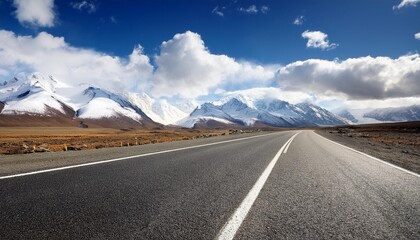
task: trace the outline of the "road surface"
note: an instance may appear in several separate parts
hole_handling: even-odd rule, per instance
[[[149,154],[64,168],[29,172],[25,175],[4,175],[0,177],[0,239],[206,239],[323,239],[327,238],[394,239],[420,239],[420,176],[386,164],[332,142],[311,131],[288,131],[216,143],[185,147],[168,151],[162,150]]]

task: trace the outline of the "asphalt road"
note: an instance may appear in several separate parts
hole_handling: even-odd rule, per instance
[[[239,140],[172,151],[109,162],[23,176],[0,178],[0,239],[215,239],[224,230],[232,218],[248,197],[270,165],[274,166],[268,175],[249,210],[238,226],[235,239],[314,239],[337,238],[420,239],[420,177],[377,161],[333,143],[309,131],[303,131],[291,142],[287,152],[275,157],[297,131],[289,131]]]

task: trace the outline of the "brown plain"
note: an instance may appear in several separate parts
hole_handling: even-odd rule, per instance
[[[107,128],[86,128],[86,129],[74,127],[0,127],[0,154],[18,154],[39,152],[92,149],[127,146],[139,145],[164,142],[185,140],[223,135],[228,132],[225,130],[122,130]]]

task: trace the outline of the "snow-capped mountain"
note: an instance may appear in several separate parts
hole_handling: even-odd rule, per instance
[[[22,79],[20,79],[15,77],[9,81],[4,81],[0,86],[0,101],[4,103],[4,107],[1,114],[16,115],[26,114],[39,115],[53,115],[59,113],[64,114],[68,114],[67,110],[71,108],[63,102],[61,97],[56,94],[56,88],[61,87],[65,87],[65,85],[57,81],[51,76],[45,76],[38,73],[34,73]]]
[[[207,125],[210,123],[218,122],[219,123],[229,125],[243,125],[243,122],[239,120],[232,117],[228,114],[223,111],[220,106],[216,106],[211,103],[205,103],[195,109],[189,116],[182,119],[175,123],[177,125],[188,128],[192,128],[196,127],[200,125]]]
[[[139,124],[142,119],[142,115],[141,110],[136,107],[129,102],[125,100],[117,95],[102,89],[93,87],[88,87],[83,93],[84,96],[87,97],[88,101],[76,111],[76,116],[83,119],[90,119],[113,118],[123,116],[127,117],[139,122]]]
[[[294,105],[282,100],[276,99],[260,99],[255,102],[255,107],[260,110],[265,111],[275,116],[281,117],[287,121],[294,126],[313,126],[314,124],[310,122],[305,120],[304,116],[303,118],[304,111]]]
[[[66,125],[73,121],[75,125],[80,119],[91,123],[96,126],[129,127],[154,127],[159,126],[143,113],[141,109],[121,96],[99,88],[83,86],[72,87],[62,83],[51,76],[46,76],[39,73],[35,73],[25,77],[16,77],[0,84],[0,100],[3,106],[0,114],[4,116],[3,119],[9,119],[13,121],[13,116],[23,115],[28,116],[32,119],[36,116],[41,117],[44,122],[46,117],[61,119],[55,124],[59,124],[61,120],[66,119]]]
[[[299,110],[301,117],[307,121],[319,126],[328,125],[346,125],[350,122],[340,117],[325,109],[313,104],[307,103],[300,103],[295,105],[300,111]]]
[[[222,124],[234,126],[234,125],[247,126],[269,126],[282,127],[328,125],[341,125],[348,124],[347,121],[320,107],[312,104],[304,103],[294,105],[284,101],[276,99],[252,99],[248,97],[241,97],[235,96],[212,103],[206,103],[197,108],[187,117],[176,123],[182,126],[191,128],[191,127],[201,126],[210,120],[213,122],[216,121]]]
[[[226,113],[233,117],[233,118],[241,121],[247,126],[253,126],[257,123],[261,123],[270,126],[276,126],[283,127],[290,126],[292,125],[281,117],[273,115],[265,111],[262,111],[258,109],[249,107],[248,105],[241,101],[235,98],[233,98],[227,102],[220,107]]]
[[[128,101],[139,107],[145,114],[155,121],[166,125],[173,124],[178,121],[187,116],[192,111],[185,112],[179,109],[164,99],[157,100],[152,98],[145,93],[124,93],[127,97]]]
[[[348,120],[353,123],[358,123],[359,121],[355,116],[346,109],[344,109],[336,113],[336,115],[341,117],[347,120]]]
[[[420,121],[420,105],[411,105],[413,106],[402,107],[392,108],[388,108],[376,109],[372,111],[368,112],[364,114],[364,117],[372,118],[381,121],[397,122],[408,121]]]
[[[328,125],[342,125],[350,122],[316,105],[305,103],[294,104],[274,98],[255,97],[244,95],[232,95],[212,103],[205,103],[189,112],[196,104],[188,101],[180,104],[172,104],[164,99],[155,99],[144,93],[119,93],[93,86],[87,85],[69,86],[50,76],[35,73],[24,77],[16,77],[0,83],[0,113],[2,117],[0,125],[7,121],[15,121],[14,116],[33,116],[43,117],[41,121],[46,121],[46,117],[55,118],[54,125],[63,122],[73,125],[81,120],[94,126],[113,127],[137,127],[148,128],[161,127],[159,123],[167,125],[177,125],[188,128],[197,127],[241,126],[252,127],[268,126],[281,127],[294,127]]]

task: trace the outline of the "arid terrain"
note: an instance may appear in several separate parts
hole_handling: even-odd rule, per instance
[[[229,134],[229,130],[122,130],[106,128],[93,128],[59,127],[6,127],[0,129],[0,154],[20,154],[38,152],[61,151],[66,151],[115,147],[139,145],[163,142],[186,140],[197,138],[203,138],[227,134]]]
[[[329,139],[330,139],[376,157],[420,174],[420,122],[407,122],[405,123],[398,123],[376,124],[349,126],[323,128],[316,131]]]

